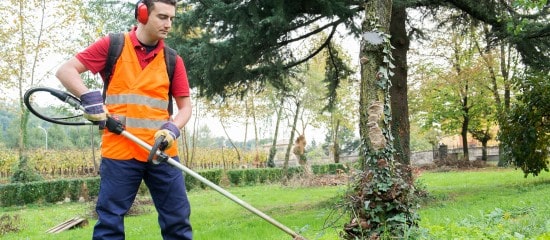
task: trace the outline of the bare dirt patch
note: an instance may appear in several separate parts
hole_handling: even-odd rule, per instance
[[[303,175],[293,178],[289,181],[287,185],[294,186],[333,186],[344,185],[348,183],[350,178],[349,174],[325,174],[323,175]]]

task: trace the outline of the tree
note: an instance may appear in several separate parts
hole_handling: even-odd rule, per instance
[[[34,0],[32,1],[15,0],[11,1],[1,1],[0,6],[0,12],[6,17],[0,35],[5,37],[0,50],[5,54],[0,61],[0,75],[5,76],[1,79],[5,96],[16,97],[19,104],[18,116],[20,120],[19,124],[18,145],[19,162],[17,171],[12,179],[14,181],[31,181],[36,179],[32,173],[20,173],[33,171],[27,167],[29,160],[27,156],[26,145],[28,141],[27,128],[29,113],[23,104],[23,96],[25,91],[32,86],[40,85],[49,71],[42,71],[50,64],[46,61],[46,56],[55,54],[70,49],[64,44],[56,44],[66,39],[64,31],[76,21],[76,14],[66,14],[66,12],[76,13],[81,2],[75,0],[71,2],[63,1],[49,1],[47,5],[45,1]],[[10,93],[17,92],[17,96]]]
[[[482,122],[494,122],[494,117],[486,119],[485,117],[496,116],[494,102],[486,96],[491,96],[490,90],[485,83],[489,77],[489,73],[482,60],[476,53],[473,43],[477,41],[475,34],[475,28],[469,28],[464,31],[455,32],[449,29],[444,30],[444,34],[437,38],[432,48],[437,52],[432,55],[441,55],[445,62],[439,60],[438,64],[444,66],[430,73],[437,73],[419,80],[424,82],[421,86],[424,92],[417,100],[419,102],[417,107],[426,117],[425,128],[430,129],[436,123],[446,134],[453,135],[460,132],[462,139],[463,152],[465,161],[469,160],[468,141],[468,133],[473,131],[477,133]],[[485,129],[492,127],[494,125],[486,125]],[[438,35],[437,31],[432,35]],[[435,61],[431,64],[436,65]]]
[[[359,35],[361,28],[352,20],[365,10],[364,1],[326,1],[304,0],[302,1],[259,1],[247,2],[201,1],[187,1],[191,9],[177,18],[176,25],[187,30],[193,37],[183,36],[174,36],[171,40],[182,55],[186,57],[192,86],[197,87],[201,95],[227,95],[224,89],[228,86],[245,85],[252,81],[264,83],[270,82],[274,87],[287,90],[287,76],[293,74],[294,67],[307,61],[326,47],[335,34],[337,25],[347,26],[350,34]],[[546,23],[537,22],[532,25],[527,22],[523,22],[530,27],[519,28],[517,32],[509,31],[507,24],[515,23],[519,17],[500,1],[485,1],[457,0],[444,1],[419,0],[415,1],[394,1],[399,10],[410,7],[429,6],[435,8],[443,6],[459,9],[479,20],[489,23],[493,27],[492,32],[499,40],[510,41],[524,56],[524,61],[534,65],[548,63],[546,53],[530,50],[545,49],[550,39],[544,36]],[[292,50],[292,46],[298,46],[310,37],[326,30],[327,39],[324,44],[314,51],[304,55],[295,54]],[[362,142],[367,143],[368,130],[363,129],[367,126],[359,124],[363,127]],[[359,116],[365,124],[368,113]],[[399,79],[402,88],[406,85],[406,79]],[[519,41],[518,36],[527,37],[529,41]],[[317,28],[307,28],[313,24],[318,24]],[[402,128],[407,128],[409,124],[400,124]],[[535,18],[545,17],[539,13]],[[500,14],[500,10],[511,15]],[[408,128],[402,134],[408,135]],[[406,137],[400,141],[409,141]],[[391,6],[392,2],[385,2]],[[528,47],[524,42],[529,42]],[[527,56],[532,57],[527,61]]]
[[[507,147],[507,154],[513,157],[514,164],[521,168],[526,178],[530,174],[537,176],[542,170],[549,171],[548,164],[550,155],[550,83],[548,80],[549,71],[545,74],[527,72],[527,74],[524,79],[518,79],[515,85],[521,93],[518,97],[520,101],[512,106],[511,112],[507,118],[507,124],[501,125],[502,131],[501,139]]]
[[[360,118],[359,127],[361,142],[360,156],[363,160],[359,177],[352,185],[347,196],[351,217],[350,222],[344,227],[346,239],[377,239],[383,236],[390,238],[402,236],[409,227],[415,226],[417,219],[414,213],[414,186],[409,178],[403,177],[399,163],[395,162],[393,139],[390,126],[391,118],[390,99],[389,90],[391,86],[390,76],[394,67],[389,32],[392,4],[392,0],[382,0],[380,1],[370,1],[364,4],[365,11],[362,26],[363,33],[360,52],[361,70],[359,109]]]
[[[280,97],[279,98],[279,107],[275,106],[276,111],[275,115],[276,119],[276,122],[274,131],[273,135],[273,139],[269,152],[269,154],[267,162],[267,166],[271,168],[275,167],[275,163],[274,161],[277,150],[277,148],[276,147],[279,133],[279,129],[282,116],[284,102],[284,98],[278,96],[282,96],[282,94],[281,93],[277,93],[273,95],[276,97]],[[275,102],[273,98],[270,98],[271,102]]]
[[[507,126],[513,128],[523,126],[518,117],[506,117],[510,106],[510,80],[513,79],[510,65],[512,54],[505,58],[506,52],[513,53],[513,49],[507,49],[507,46],[512,46],[519,53],[521,62],[527,66],[532,75],[547,75],[550,68],[550,25],[548,19],[550,6],[546,0],[534,1],[484,1],[452,0],[441,2],[419,1],[409,1],[416,6],[427,6],[434,9],[441,6],[459,10],[463,12],[462,16],[467,16],[475,21],[479,21],[489,26],[486,35],[488,44],[483,50],[500,49],[501,55],[501,73],[504,79],[504,103],[495,97],[499,107],[499,123],[502,127]],[[524,162],[516,162],[516,160],[522,158],[521,154],[516,155],[509,149],[513,146],[508,143],[501,147],[501,152],[509,152],[510,161],[521,167]],[[515,136],[506,136],[506,132],[516,132],[514,131],[499,132],[499,139],[508,139]],[[536,165],[545,160],[540,159],[528,158],[533,160],[532,164]],[[522,168],[526,174],[532,173],[528,168]],[[457,24],[472,23],[469,21],[462,21]],[[521,106],[531,104],[518,102]],[[544,132],[537,132],[537,135],[544,135]],[[519,98],[523,101],[531,98]],[[529,118],[527,112],[523,118]],[[516,124],[509,124],[513,120]],[[543,130],[539,128],[537,131]]]
[[[354,109],[358,108],[355,100],[357,97],[357,81],[354,81],[351,76],[355,71],[349,67],[350,63],[349,58],[341,47],[334,44],[329,44],[321,56],[326,59],[323,65],[325,69],[325,77],[324,81],[328,90],[328,96],[323,113],[328,113],[328,116],[321,114],[319,118],[326,123],[328,131],[327,136],[327,142],[330,146],[333,160],[336,164],[340,162],[339,157],[343,149],[341,144],[348,144],[353,140],[345,138],[353,138],[357,117]],[[341,59],[333,59],[334,55],[342,56]],[[350,134],[346,135],[350,129],[352,130]],[[340,141],[345,139],[350,141],[345,142]],[[320,57],[313,57],[313,61]],[[349,145],[344,148],[349,148]]]
[[[307,142],[305,137],[307,128],[314,120],[315,113],[320,112],[322,99],[319,96],[319,92],[322,92],[321,86],[322,74],[318,65],[312,64],[305,64],[299,67],[302,70],[293,77],[289,79],[288,89],[283,95],[287,104],[287,115],[292,122],[288,124],[291,130],[289,141],[285,155],[284,169],[287,170],[291,149],[298,160],[298,162],[303,168],[306,174],[310,173],[309,165],[305,151]],[[295,133],[298,136],[295,138]]]
[[[214,112],[218,117],[223,130],[230,144],[236,153],[239,163],[242,163],[241,152],[233,139],[229,135],[227,129],[227,125],[233,123],[238,122],[242,120],[242,118],[246,118],[244,113],[245,107],[243,107],[243,102],[239,101],[235,98],[232,99],[228,98],[223,99],[219,98],[214,98],[207,103],[209,107],[210,111]],[[241,149],[243,148],[246,141],[246,133],[245,136]],[[195,118],[199,120],[199,117]]]
[[[487,122],[492,121],[496,122],[500,126],[506,125],[506,119],[510,109],[511,97],[511,87],[514,76],[520,72],[518,68],[519,63],[518,61],[517,52],[512,49],[509,43],[500,43],[499,46],[493,46],[489,33],[488,25],[482,25],[483,32],[480,35],[480,41],[475,41],[475,46],[489,73],[490,82],[486,87],[491,90],[495,104],[495,109],[491,113],[486,112],[489,116],[488,121],[481,122],[482,129],[471,130],[473,137],[481,141],[483,145],[483,150],[482,159],[486,161],[486,142],[489,138],[493,138],[492,133],[487,131],[490,126]],[[503,144],[499,141],[499,159],[498,166],[505,166],[508,162],[506,152]]]
[[[349,155],[357,152],[359,148],[360,142],[355,135],[354,131],[345,126],[337,126],[338,131],[332,131],[328,133],[325,137],[325,144],[321,145],[326,155],[329,155],[332,151],[334,159],[333,159],[335,163],[339,163],[339,156],[343,154]],[[336,136],[332,135],[336,134]]]
[[[405,167],[410,166],[410,153],[411,153],[409,112],[408,95],[408,66],[407,61],[410,42],[410,35],[406,28],[406,23],[408,19],[407,8],[404,4],[400,4],[399,1],[393,1],[389,32],[391,36],[391,43],[394,48],[392,52],[395,68],[393,69],[394,75],[389,77],[393,86],[390,89],[392,118],[391,127],[392,136],[395,138],[394,143],[396,149],[395,156],[395,160],[400,163]],[[405,177],[412,179],[412,173],[406,169],[402,169]]]

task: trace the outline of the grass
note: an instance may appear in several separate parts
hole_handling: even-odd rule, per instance
[[[550,176],[546,171],[537,177],[524,177],[522,171],[507,169],[493,169],[489,170],[439,173],[425,173],[421,175],[420,182],[426,185],[432,198],[422,206],[419,212],[421,219],[420,226],[428,230],[432,239],[550,239],[550,220],[546,217],[550,215]]]
[[[324,229],[325,222],[331,211],[330,202],[346,187],[342,186],[320,187],[284,187],[277,185],[266,185],[264,186],[252,186],[233,188],[228,189],[231,193],[295,231],[310,239],[338,239],[338,228],[332,228]],[[192,208],[191,220],[194,230],[194,239],[198,240],[225,239],[251,239],[264,239],[269,240],[290,239],[289,235],[213,190],[199,190],[188,193]],[[46,230],[58,224],[75,216],[87,216],[91,208],[90,204],[76,203],[68,203],[60,205],[13,207],[0,209],[2,213],[16,214],[20,216],[22,229],[17,233],[10,233],[2,236],[2,240],[19,239],[90,239],[96,219],[89,218],[89,225],[85,227],[62,232],[58,234],[44,234]],[[126,217],[125,221],[126,239],[160,239],[160,230],[158,226],[156,213],[151,206],[152,212],[143,215]]]
[[[429,197],[422,204],[418,212],[421,217],[419,239],[550,239],[550,206],[550,174],[546,172],[537,177],[524,178],[522,172],[517,170],[492,168],[476,171],[452,172],[423,172],[418,181],[429,191]],[[346,186],[314,187],[285,187],[277,185],[266,185],[228,188],[230,192],[292,229],[298,232],[309,239],[338,239],[338,233],[346,220],[346,215],[332,227],[325,228],[325,223],[331,212],[332,201],[344,191]],[[199,190],[189,192],[192,209],[191,221],[194,228],[195,240],[226,239],[291,239],[287,234],[212,190]],[[75,216],[86,216],[91,208],[90,204],[76,203],[67,203],[62,205],[32,206],[1,208],[2,214],[19,215],[21,219],[21,232],[2,235],[2,239],[90,239],[95,221],[91,218],[88,226],[53,235],[44,233],[47,229]],[[126,217],[126,239],[160,239],[160,232],[154,210],[142,215]]]

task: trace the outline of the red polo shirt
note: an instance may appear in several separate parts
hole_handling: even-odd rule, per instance
[[[103,80],[104,78],[104,74],[103,70],[107,61],[108,51],[110,40],[109,36],[107,35],[89,46],[84,50],[76,55],[76,58],[90,71],[95,74],[99,72]],[[185,97],[190,96],[189,86],[185,66],[182,58],[178,54],[176,61],[171,91],[174,96],[181,96]],[[160,40],[155,49],[147,53],[146,49],[139,42],[136,36],[135,29],[134,27],[129,34],[137,56],[140,62],[142,69],[146,67],[154,58],[164,47],[164,41]]]

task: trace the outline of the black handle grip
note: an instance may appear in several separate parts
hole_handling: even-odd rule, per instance
[[[110,132],[120,135],[125,129],[124,125],[119,121],[109,116],[106,121],[105,126]]]
[[[165,140],[165,137],[166,136],[162,135],[157,138],[156,139],[154,144],[151,149],[151,150],[148,156],[147,162],[155,164],[157,164],[164,161],[167,161],[168,157],[163,151],[166,148],[167,144]],[[157,156],[156,160],[155,157],[157,154],[157,150],[159,150],[162,152]]]

